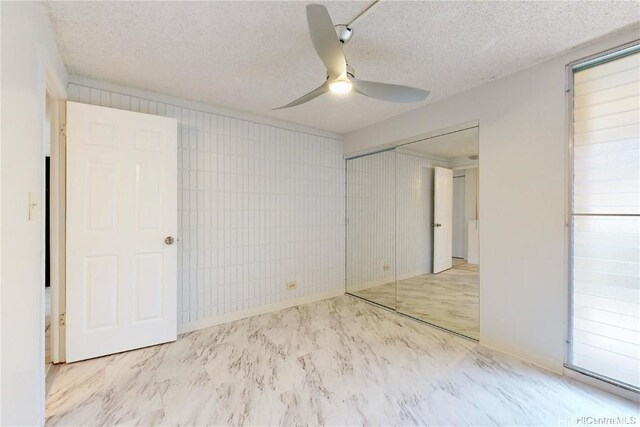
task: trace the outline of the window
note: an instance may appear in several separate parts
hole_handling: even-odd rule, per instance
[[[571,318],[569,366],[575,369],[633,389],[640,388],[640,46],[636,45],[572,66],[573,86],[571,248]]]

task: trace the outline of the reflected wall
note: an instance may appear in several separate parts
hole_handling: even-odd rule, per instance
[[[395,310],[395,193],[396,153],[392,150],[347,160],[347,222],[346,241],[347,255],[346,288],[347,292]]]

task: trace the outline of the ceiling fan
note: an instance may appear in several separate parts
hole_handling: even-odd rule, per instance
[[[343,45],[349,41],[352,35],[351,25],[371,9],[375,2],[349,25],[334,25],[325,6],[317,4],[310,4],[306,6],[307,20],[311,39],[317,53],[327,68],[327,77],[325,82],[317,88],[303,96],[290,103],[275,109],[276,110],[297,106],[312,100],[328,91],[339,94],[346,94],[352,90],[363,95],[385,101],[400,103],[409,103],[423,101],[429,96],[429,91],[406,86],[360,80],[355,78],[355,71],[347,62],[343,50]],[[340,36],[336,32],[337,26]]]

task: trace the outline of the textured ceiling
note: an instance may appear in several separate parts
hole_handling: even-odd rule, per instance
[[[68,71],[72,74],[158,92],[219,106],[251,112],[287,121],[342,133],[368,125],[416,107],[421,104],[393,104],[367,98],[353,93],[342,97],[326,94],[307,104],[282,111],[270,110],[289,102],[318,86],[325,79],[325,70],[310,41],[306,25],[305,2],[45,2]],[[542,61],[574,47],[636,22],[640,14],[640,2],[481,2],[389,2],[381,3],[355,26],[353,40],[344,48],[348,59],[360,79],[410,85],[431,90],[429,103]],[[355,17],[370,2],[321,2],[326,5],[335,23],[346,23]]]
[[[411,152],[424,154],[428,156],[433,156],[438,158],[450,160],[455,158],[466,157],[478,154],[478,127],[463,130],[405,145],[400,148],[401,152],[407,150]]]

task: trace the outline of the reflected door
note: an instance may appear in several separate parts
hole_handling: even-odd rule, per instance
[[[67,106],[67,177],[66,354],[68,362],[86,359],[175,340],[177,331],[177,251],[175,243],[177,228],[177,123],[174,119],[71,102]]]
[[[434,169],[434,220],[433,225],[434,231],[433,272],[438,273],[446,270],[452,268],[452,225],[453,191],[453,170],[440,167]]]

